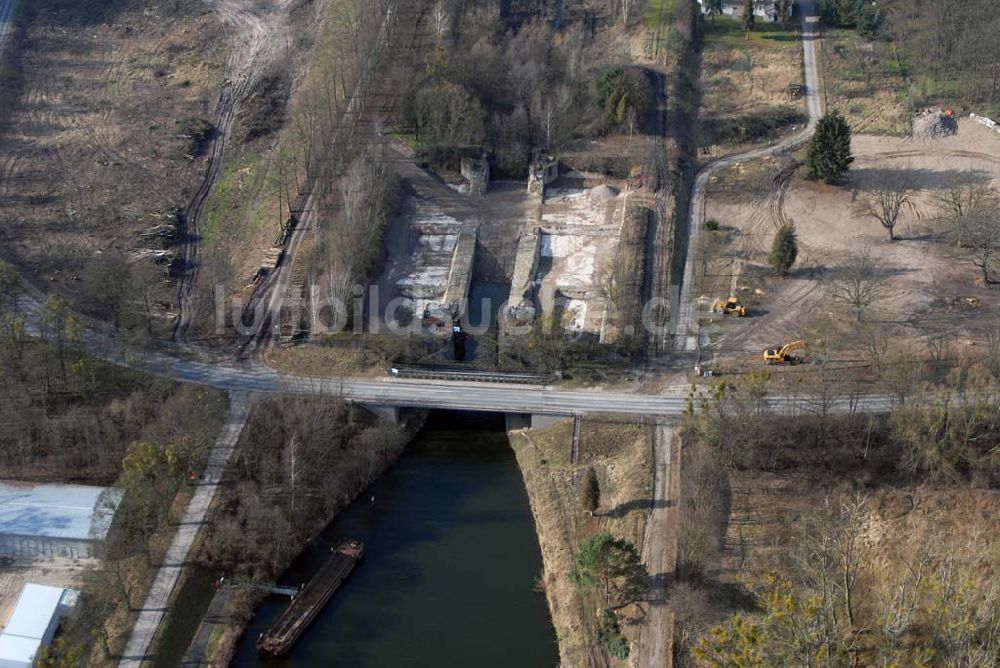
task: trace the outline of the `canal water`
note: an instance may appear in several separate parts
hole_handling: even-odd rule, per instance
[[[342,536],[360,539],[366,544],[366,556],[290,653],[283,659],[258,659],[254,641],[280,613],[287,601],[274,596],[262,605],[242,639],[232,666],[267,666],[381,668],[475,666],[479,668],[550,667],[558,662],[556,640],[544,597],[534,586],[542,571],[541,557],[523,481],[507,441],[502,417],[432,411],[426,425],[399,462],[332,523],[283,578],[282,583],[296,585],[306,580]]]

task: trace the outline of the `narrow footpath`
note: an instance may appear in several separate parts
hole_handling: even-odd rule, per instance
[[[652,512],[647,522],[646,535],[643,542],[642,558],[651,578],[649,609],[640,629],[638,661],[638,668],[662,668],[671,665],[673,615],[667,604],[666,588],[675,571],[676,563],[676,549],[675,534],[677,502],[679,458],[674,456],[674,428],[670,425],[660,424],[655,427],[654,442],[654,495]]]
[[[230,406],[223,429],[211,452],[198,486],[178,524],[176,533],[159,569],[133,628],[119,665],[123,667],[138,668],[148,658],[153,640],[169,606],[171,597],[196,538],[204,523],[208,511],[214,499],[226,467],[247,421],[249,404],[249,396],[245,393],[231,393]]]

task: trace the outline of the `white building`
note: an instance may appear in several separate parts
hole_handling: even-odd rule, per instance
[[[76,485],[39,484],[4,481],[0,483],[0,556],[28,559],[61,557],[75,559],[94,558],[94,548],[106,538],[114,513],[121,498],[121,491],[110,488]]]
[[[780,17],[775,0],[754,0],[754,12],[757,17],[770,22],[778,22]],[[745,5],[745,1],[737,0],[722,0],[721,4],[722,8],[722,15],[741,19]],[[702,13],[707,14],[710,6],[710,0],[698,0]]]
[[[62,619],[67,615],[75,605],[78,594],[77,590],[27,583],[23,588],[9,619],[0,636],[0,668],[31,668],[40,648],[49,644]]]

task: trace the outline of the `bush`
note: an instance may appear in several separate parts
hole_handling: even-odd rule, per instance
[[[706,222],[706,228],[711,231],[719,231],[720,227],[720,223],[715,219],[708,219]]]
[[[769,257],[769,263],[777,275],[787,275],[797,258],[797,238],[794,225],[789,223],[782,226],[775,235]]]
[[[177,121],[180,131],[180,135],[188,141],[184,149],[185,156],[198,157],[204,153],[209,143],[215,137],[216,129],[212,123],[204,119],[195,117],[187,117]]]
[[[592,467],[587,470],[584,482],[581,497],[581,503],[584,509],[591,514],[598,508],[600,499],[600,492],[599,485],[596,474]]]
[[[834,26],[854,29],[861,34],[870,37],[877,36],[881,30],[882,18],[881,12],[876,3],[869,0],[823,0],[820,8],[823,21]]]
[[[245,139],[249,141],[272,134],[280,129],[285,123],[287,115],[287,105],[291,92],[291,83],[286,72],[278,68],[274,68],[265,74],[240,110],[240,121]]]
[[[608,609],[603,609],[601,613],[597,639],[599,643],[611,657],[622,660],[627,659],[630,654],[630,648],[628,642],[622,634],[616,614]]]
[[[792,126],[804,125],[808,119],[800,110],[784,106],[776,106],[759,112],[735,118],[727,118],[709,119],[705,126],[705,135],[716,143],[749,143],[770,139]]]

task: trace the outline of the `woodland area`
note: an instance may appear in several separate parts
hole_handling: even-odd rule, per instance
[[[684,492],[678,536],[678,581],[671,596],[678,618],[678,665],[721,666],[846,665],[997,665],[1000,660],[1000,614],[994,572],[1000,562],[1000,547],[974,507],[983,507],[983,517],[995,516],[1000,493],[1000,416],[994,399],[1000,374],[1000,355],[954,367],[936,384],[917,382],[922,362],[900,357],[885,366],[899,403],[888,417],[833,414],[830,402],[844,395],[820,383],[803,390],[816,397],[814,411],[791,419],[766,414],[762,402],[775,389],[769,373],[756,371],[739,388],[718,384],[713,396],[693,401],[684,426]],[[893,528],[910,506],[897,511],[898,497],[927,505],[954,498],[967,499],[920,531]],[[757,487],[751,509],[740,508],[746,489]]]
[[[230,484],[219,500],[220,510],[201,557],[209,567],[230,574],[241,574],[270,580],[278,577],[307,541],[401,454],[414,429],[410,426],[399,426],[381,421],[363,409],[334,399],[313,400],[292,398],[266,400],[254,408],[236,456],[227,473]]]
[[[1000,112],[1000,16],[994,0],[971,0],[960,2],[936,2],[932,0],[885,0],[876,4],[857,0],[825,0],[823,7],[824,17],[829,23],[855,29],[878,40],[889,40],[894,46],[893,57],[897,60],[902,81],[898,82],[897,92],[910,100],[911,107],[919,108],[931,105],[954,106],[985,115],[994,115]]]
[[[433,14],[434,54],[424,76],[415,77],[402,96],[401,115],[405,125],[412,128],[415,142],[434,163],[455,168],[462,148],[487,145],[494,152],[494,171],[499,178],[524,178],[533,149],[556,150],[581,134],[601,129],[601,121],[588,111],[596,104],[593,79],[599,65],[586,50],[589,37],[580,23],[555,33],[549,21],[530,21],[516,28],[506,21],[499,4],[471,6],[467,3],[454,0],[437,4]],[[610,116],[617,112],[612,106]]]
[[[23,481],[73,483],[113,486],[124,493],[98,563],[84,575],[85,589],[77,612],[48,659],[54,665],[83,665],[88,658],[108,654],[122,639],[119,632],[141,601],[157,561],[169,540],[175,498],[190,492],[181,484],[192,472],[200,470],[219,429],[226,402],[221,392],[159,379],[88,357],[80,347],[82,325],[61,297],[53,296],[45,303],[41,324],[45,339],[31,338],[24,322],[22,284],[11,266],[0,262],[0,369],[4,377],[0,418],[0,477]]]

